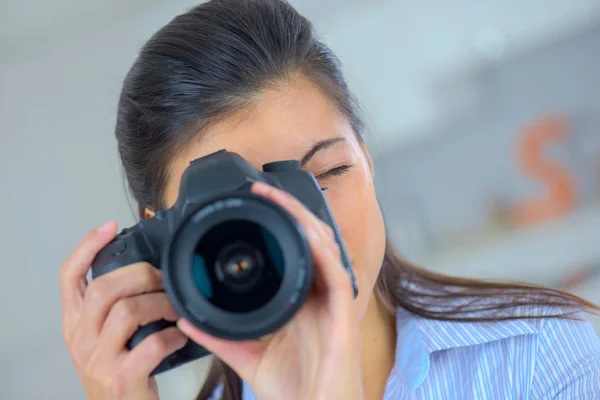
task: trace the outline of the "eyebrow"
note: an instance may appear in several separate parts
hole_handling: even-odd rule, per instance
[[[301,159],[301,167],[305,166],[318,152],[332,147],[336,144],[340,142],[345,141],[345,138],[341,137],[334,137],[317,142]]]

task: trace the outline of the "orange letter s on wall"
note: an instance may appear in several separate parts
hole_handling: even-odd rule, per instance
[[[542,182],[547,189],[546,193],[539,197],[527,199],[517,204],[513,211],[514,222],[518,225],[535,225],[563,215],[571,211],[576,205],[576,192],[574,180],[567,170],[557,162],[545,157],[544,152],[545,147],[552,142],[559,141],[567,137],[568,133],[565,119],[555,116],[551,116],[540,119],[526,128],[517,148],[517,155],[525,174],[530,176]]]

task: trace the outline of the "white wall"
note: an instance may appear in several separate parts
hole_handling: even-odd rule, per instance
[[[463,0],[448,2],[437,0],[404,0],[352,1],[353,7],[332,21],[315,10],[319,0],[298,0],[312,6],[309,10],[317,22],[321,22],[323,36],[329,45],[335,49],[344,64],[349,82],[366,110],[372,127],[381,138],[380,143],[382,148],[420,140],[423,131],[437,126],[472,111],[476,108],[471,98],[444,97],[444,86],[451,85],[455,94],[463,72],[480,64],[498,60],[561,37],[569,32],[600,19],[600,3],[596,0],[579,0],[566,2],[559,0],[493,0],[481,1]]]
[[[0,280],[0,314],[2,318],[0,337],[0,399],[48,399],[83,398],[82,391],[61,340],[59,298],[56,273],[60,264],[85,232],[109,218],[117,219],[122,225],[131,224],[134,220],[125,198],[113,134],[115,109],[121,81],[141,44],[157,27],[166,22],[175,13],[171,10],[156,10],[130,20],[108,26],[101,31],[78,37],[41,51],[2,61],[0,73],[0,167],[2,195],[0,211],[4,278]]]

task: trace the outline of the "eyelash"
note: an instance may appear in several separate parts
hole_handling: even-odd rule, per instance
[[[343,165],[338,167],[337,167],[323,173],[317,176],[316,178],[319,179],[329,178],[330,177],[343,175],[345,173],[355,165]]]

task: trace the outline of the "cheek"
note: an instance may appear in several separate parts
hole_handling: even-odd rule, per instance
[[[347,248],[359,286],[360,298],[367,300],[374,286],[382,264],[385,248],[385,228],[380,208],[376,198],[375,191],[370,177],[366,179],[358,174],[349,175],[340,178],[340,184],[331,186],[332,191],[327,196]]]

